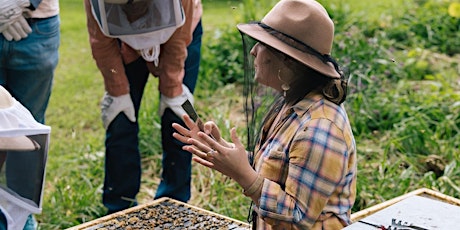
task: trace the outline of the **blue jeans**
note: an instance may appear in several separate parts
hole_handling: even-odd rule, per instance
[[[139,141],[138,136],[139,130],[139,126],[138,122],[130,122],[124,113],[120,113],[112,122],[107,129],[105,144],[106,149],[105,164],[105,175],[103,193],[103,203],[108,209],[108,213],[112,213],[137,205],[136,196],[140,189],[141,171],[141,159],[138,147]],[[161,119],[161,129],[163,153],[162,167],[163,165],[162,179],[157,191],[155,198],[164,197],[170,197],[185,202],[190,199],[191,165],[191,154],[181,149],[183,145],[172,137],[172,123],[175,122],[183,124],[182,120],[173,113],[170,109],[166,109]],[[130,93],[134,106],[137,118],[140,107],[144,89],[148,79],[149,72],[143,59],[139,58],[138,60],[125,66],[125,70],[130,86]],[[185,65],[185,72],[184,83],[190,90],[193,93],[197,80],[201,53],[201,44],[202,28],[200,22],[195,30],[193,34],[193,41],[188,47],[188,55]]]
[[[19,41],[8,41],[0,34],[0,85],[4,86],[15,98],[31,112],[36,120],[41,123],[45,123],[45,112],[49,101],[54,75],[54,71],[58,63],[58,51],[60,40],[60,30],[59,32],[60,23],[59,16],[55,16],[50,18],[41,20],[31,23],[32,33],[25,38]]]
[[[55,69],[58,63],[58,50],[60,42],[60,19],[58,15],[56,16],[29,22],[33,32],[25,38],[19,41],[8,41],[0,34],[0,85],[7,89],[14,98],[27,108],[38,122],[45,124],[45,114],[51,93]],[[21,171],[29,164],[33,165],[36,161],[28,157],[24,162],[17,162],[19,167],[14,167],[15,162],[9,162],[11,170],[8,170],[8,187],[14,187],[18,186],[26,188],[18,183],[27,183],[31,186],[42,186],[33,184],[36,178],[17,178],[16,175],[24,175]],[[36,221],[30,215],[24,229],[32,229],[36,228]],[[22,191],[23,195],[34,200],[41,199],[27,193],[36,190],[36,189]],[[16,168],[20,170],[19,174],[15,173]],[[23,153],[26,157],[27,153]]]

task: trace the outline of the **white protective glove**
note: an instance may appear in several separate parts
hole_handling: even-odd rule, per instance
[[[103,97],[101,105],[101,115],[103,123],[104,128],[107,129],[115,117],[121,112],[125,113],[125,114],[130,121],[135,122],[136,120],[134,106],[129,93],[127,94],[116,97],[111,96],[106,92]]]
[[[31,27],[30,27],[25,18],[21,15],[18,20],[13,23],[6,28],[2,33],[6,40],[11,41],[13,38],[16,42],[22,39],[27,37],[29,33],[33,32],[32,31]]]
[[[0,0],[0,32],[2,32],[10,25],[15,22],[21,17],[23,13],[30,4],[29,0]]]
[[[174,113],[182,119],[182,116],[186,113],[184,109],[182,108],[182,104],[187,100],[189,100],[193,105],[194,101],[193,95],[188,88],[188,87],[183,84],[182,83],[182,87],[183,91],[181,95],[172,98],[164,96],[165,95],[161,94],[160,102],[159,115],[162,117],[166,108],[170,108]]]

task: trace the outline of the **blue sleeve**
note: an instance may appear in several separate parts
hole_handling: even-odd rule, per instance
[[[33,10],[37,9],[42,0],[30,0],[30,4],[29,9]]]

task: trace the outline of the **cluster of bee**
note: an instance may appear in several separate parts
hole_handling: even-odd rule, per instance
[[[143,209],[126,213],[123,215],[118,216],[104,223],[98,225],[97,229],[102,230],[142,230],[140,229],[167,230],[184,229],[195,230],[217,229],[224,230],[242,230],[248,228],[223,217],[202,212],[200,210],[187,207],[183,205],[168,201],[164,201],[155,205],[147,206]]]

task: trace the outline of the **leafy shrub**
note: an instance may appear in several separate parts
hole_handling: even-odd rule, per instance
[[[202,60],[200,68],[200,74],[202,86],[198,86],[204,89],[214,90],[227,84],[238,83],[242,83],[244,70],[243,69],[243,53],[241,36],[235,25],[226,25],[214,30],[210,39],[203,42],[202,55]],[[252,21],[260,20],[276,2],[275,0],[265,1],[243,0],[239,7],[243,13],[237,15],[236,21],[240,23],[244,23]]]
[[[371,30],[386,33],[387,38],[394,40],[401,47],[415,47],[426,48],[435,51],[444,53],[452,56],[460,53],[460,18],[456,18],[448,14],[449,1],[437,0],[428,0],[424,1],[416,1],[412,4],[405,6],[408,8],[402,8],[404,14],[399,17],[387,17],[388,21],[383,28],[382,24],[370,26]],[[370,35],[374,32],[368,32]]]
[[[243,64],[242,60],[243,58],[241,37],[235,25],[228,25],[213,32],[211,40],[203,42],[202,60],[200,68],[200,73],[202,88],[211,90],[215,90],[224,85],[243,80]]]

